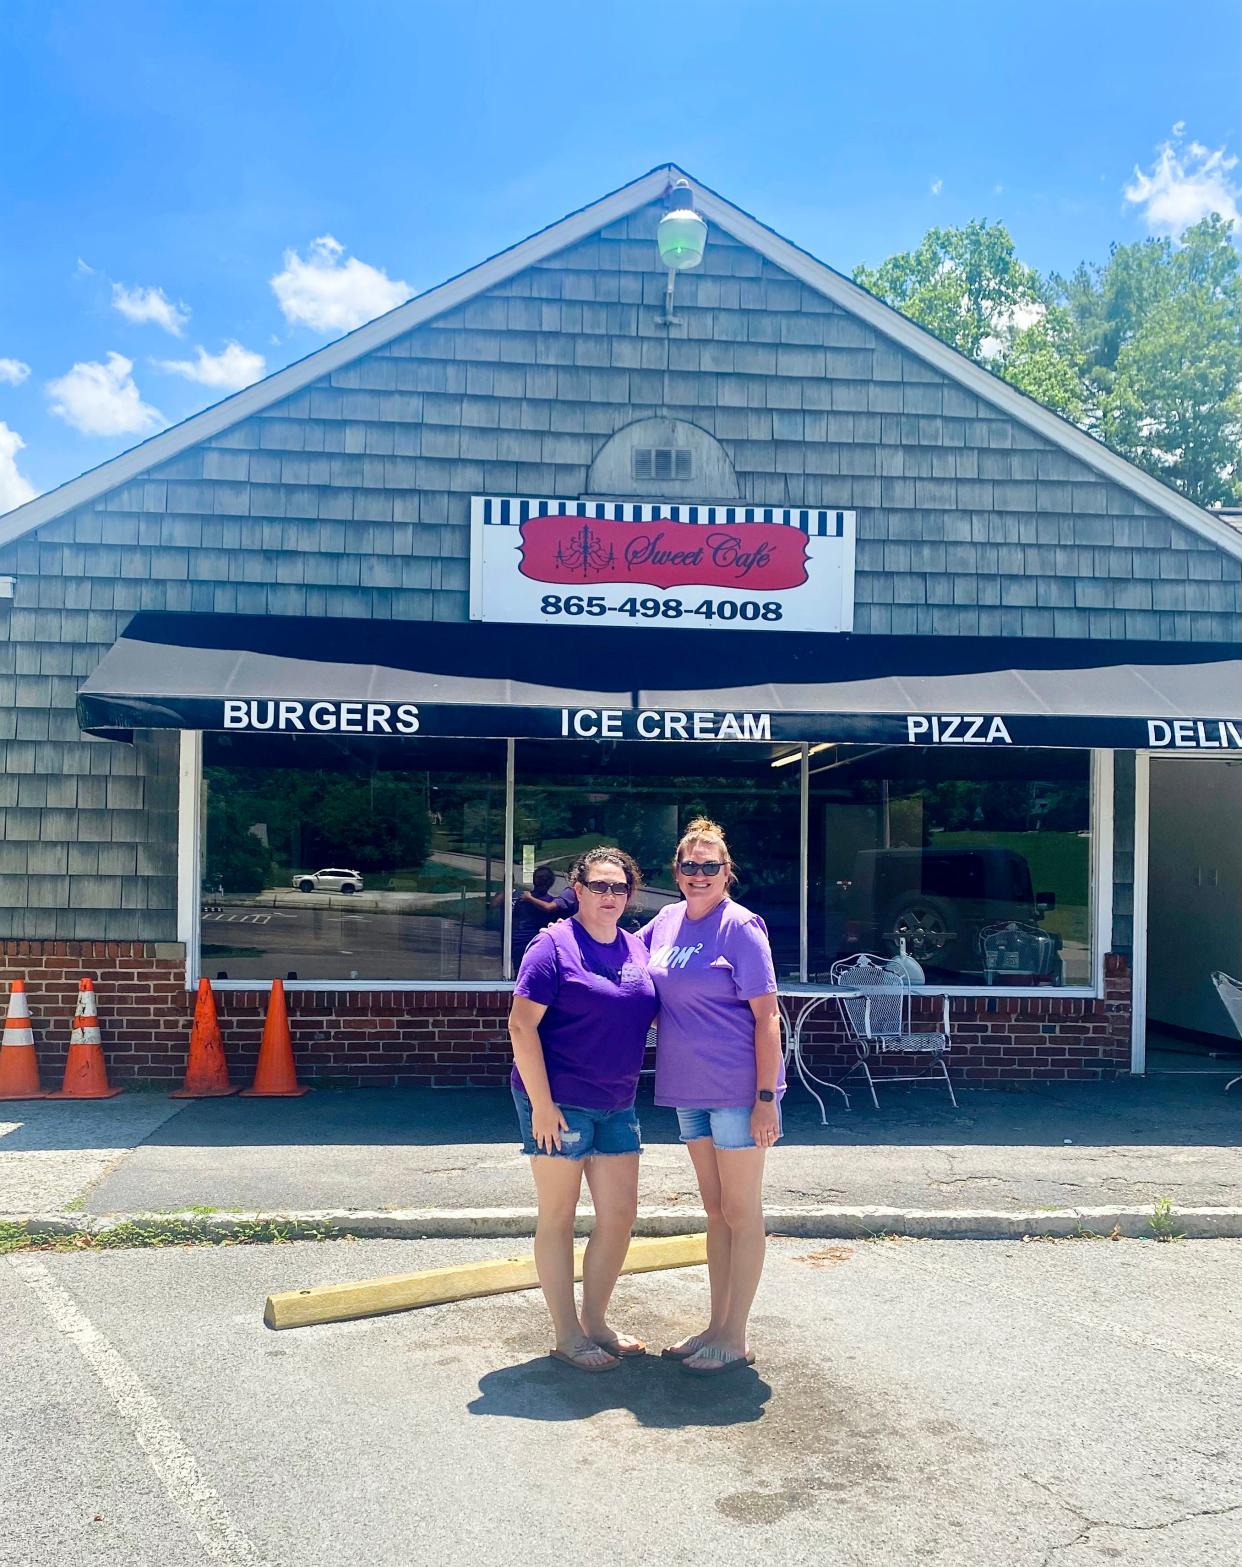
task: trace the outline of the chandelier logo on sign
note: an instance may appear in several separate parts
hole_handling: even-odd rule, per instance
[[[798,587],[807,582],[807,539],[799,530],[774,523],[757,522],[710,526],[657,518],[644,525],[578,516],[539,515],[521,524],[521,574],[534,581],[560,585],[633,583],[662,588],[682,586],[740,588],[762,593]]]

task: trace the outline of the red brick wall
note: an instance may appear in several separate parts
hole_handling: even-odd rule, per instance
[[[305,1080],[359,1085],[499,1083],[508,1073],[507,994],[454,989],[430,992],[289,990],[287,1000],[298,1072]],[[89,976],[95,982],[106,1058],[113,1082],[144,1080],[174,1084],[183,1073],[194,999],[184,990],[184,962],[155,956],[155,947],[144,944],[4,941],[0,943],[0,983],[25,978],[44,1086],[59,1086],[80,977]],[[1130,979],[1127,960],[1111,953],[1106,960],[1106,997],[1102,1000],[1045,996],[1027,999],[1004,995],[951,998],[952,1072],[970,1081],[1110,1078],[1129,1069]],[[265,991],[220,991],[215,998],[233,1080],[245,1083],[253,1073],[263,1024]],[[808,1061],[835,1074],[854,1060],[834,1014],[826,1007],[807,1031]],[[917,999],[915,1019],[929,1023],[940,1018],[938,999]]]

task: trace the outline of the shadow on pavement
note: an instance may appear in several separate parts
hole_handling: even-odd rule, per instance
[[[585,1374],[545,1356],[486,1374],[479,1382],[480,1396],[466,1405],[470,1414],[555,1422],[589,1419],[607,1410],[628,1410],[643,1427],[666,1429],[746,1425],[762,1419],[773,1389],[751,1368],[722,1376],[718,1381],[692,1377],[674,1363],[649,1354],[623,1363],[617,1370],[602,1374]]]
[[[984,1089],[958,1088],[958,1110],[933,1086],[880,1086],[878,1112],[862,1092],[853,1091],[850,1111],[831,1095],[827,1126],[821,1125],[818,1109],[798,1082],[791,1083],[785,1099],[783,1147],[952,1147],[1074,1145],[1078,1147],[1149,1146],[1234,1147],[1238,1141],[1238,1099],[1226,1095],[1218,1078],[1189,1075],[1126,1079],[1108,1083],[1036,1083]],[[254,1148],[334,1146],[416,1148],[471,1145],[511,1152],[518,1144],[512,1101],[507,1087],[321,1089],[298,1099],[216,1099],[188,1102],[157,1125],[162,1096],[135,1093],[97,1104],[24,1103],[0,1106],[0,1121],[13,1124],[1,1143],[5,1152],[102,1148],[138,1143],[149,1148]],[[678,1144],[675,1112],[652,1104],[650,1081],[643,1080],[638,1100],[646,1146]]]

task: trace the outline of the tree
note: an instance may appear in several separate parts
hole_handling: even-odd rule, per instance
[[[960,228],[932,228],[915,250],[893,256],[873,270],[861,265],[854,272],[855,281],[979,364],[999,374],[1036,399],[1073,419],[1082,415],[1083,399],[1071,318],[1036,271],[1019,260],[1006,226],[975,220]]]
[[[855,280],[950,344],[1200,505],[1239,499],[1242,487],[1242,281],[1230,224],[1213,214],[1187,230],[1176,244],[1166,238],[1113,247],[1104,266],[1081,264],[1068,280],[1054,274],[1046,280],[1019,260],[1006,227],[975,221],[960,228],[931,229],[917,248],[855,273]]]
[[[1166,239],[1114,247],[1105,267],[1080,266],[1067,283],[1056,279],[1079,341],[1086,392],[1085,426],[1124,456],[1202,506],[1237,499],[1242,492],[1240,469],[1242,434],[1242,281],[1229,223],[1212,214],[1186,231],[1177,245]]]
[[[226,893],[246,895],[260,892],[269,884],[272,871],[272,857],[267,844],[250,829],[254,818],[226,796],[212,794],[207,819],[207,854],[206,875],[208,884],[218,882]]]

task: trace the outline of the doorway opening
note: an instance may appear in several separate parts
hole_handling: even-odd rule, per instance
[[[1146,1069],[1149,1074],[1205,1074],[1230,1079],[1242,1068],[1242,1037],[1212,978],[1218,972],[1242,981],[1242,759],[1164,756],[1150,759],[1146,1019]]]

